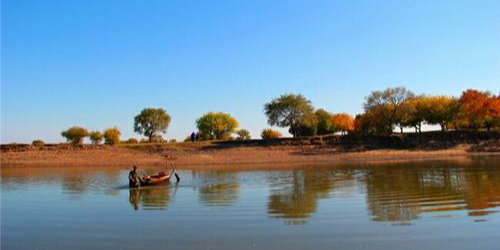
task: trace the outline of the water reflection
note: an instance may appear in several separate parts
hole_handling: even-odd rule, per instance
[[[200,203],[206,206],[217,207],[225,207],[230,206],[237,202],[239,197],[240,187],[240,182],[238,178],[238,172],[220,171],[193,171],[192,173],[196,181],[200,183],[201,187],[199,189],[199,199]]]
[[[181,188],[184,202],[193,208],[199,205],[227,209],[238,209],[237,203],[257,204],[261,210],[267,213],[267,217],[282,220],[289,225],[301,225],[309,221],[314,214],[337,216],[355,206],[372,221],[397,225],[410,225],[424,217],[440,218],[452,216],[471,216],[474,221],[485,221],[499,211],[500,201],[500,158],[475,158],[464,161],[452,161],[365,165],[351,165],[324,167],[314,166],[282,171],[243,171],[239,170],[181,171]],[[173,197],[178,187],[174,185],[165,185],[136,189],[120,188],[126,186],[128,169],[120,168],[27,168],[2,168],[2,191],[15,193],[20,187],[27,187],[34,193],[44,190],[54,190],[53,196],[57,199],[84,200],[95,194],[119,196],[125,203],[127,209],[144,210],[164,210],[173,205]],[[246,189],[248,184],[252,185],[251,191]],[[62,193],[63,198],[56,197]],[[19,192],[19,195],[30,194]],[[321,202],[328,199],[328,203]],[[357,200],[350,199],[355,196]]]
[[[129,189],[129,202],[135,210],[139,210],[140,207],[144,210],[165,210],[167,207],[171,199],[170,185],[161,185],[163,186],[149,187],[133,188]]]
[[[336,171],[326,170],[320,171],[306,170],[301,171],[285,172],[281,171],[269,176],[269,180],[271,184],[271,193],[269,197],[268,208],[269,217],[285,219],[286,224],[295,225],[299,225],[304,224],[311,215],[316,211],[318,200],[328,198],[335,188],[337,183],[343,180],[353,178],[349,171]],[[344,189],[345,192],[353,189]]]
[[[459,165],[447,162],[442,162],[419,167],[409,164],[402,164],[373,168],[366,168],[366,198],[369,212],[373,217],[373,221],[390,222],[397,225],[407,225],[426,213],[439,213],[443,214],[467,210],[469,216],[479,216],[486,215],[499,211],[491,209],[500,205],[500,181],[498,165],[485,164],[474,162],[475,166],[470,163]]]

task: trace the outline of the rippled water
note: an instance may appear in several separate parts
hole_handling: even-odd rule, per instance
[[[500,157],[483,157],[444,161],[370,165],[304,166],[286,170],[271,165],[271,170],[248,170],[237,168],[222,170],[180,170],[181,183],[137,189],[127,188],[127,168],[99,168],[77,167],[56,168],[38,167],[1,167],[1,249],[500,249],[500,161]],[[161,169],[147,168],[146,172],[153,172]]]

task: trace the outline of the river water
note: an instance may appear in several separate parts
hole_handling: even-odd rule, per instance
[[[266,171],[242,167],[202,170],[183,169],[178,171],[182,179],[180,183],[131,190],[127,186],[128,169],[124,167],[68,167],[62,168],[40,167],[1,167],[1,249],[217,249],[426,249],[500,249],[500,157],[482,157],[439,161],[375,164],[359,164],[328,166],[323,165],[293,166],[272,166]],[[151,173],[162,169],[144,168]]]

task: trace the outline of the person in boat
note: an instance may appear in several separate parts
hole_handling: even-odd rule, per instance
[[[128,175],[129,181],[129,187],[140,187],[143,180],[141,176],[139,174],[137,170],[138,170],[138,167],[134,165],[133,168],[133,170],[129,172],[129,177]]]

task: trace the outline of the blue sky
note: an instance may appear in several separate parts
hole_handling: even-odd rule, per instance
[[[171,114],[172,120],[166,138],[182,139],[195,129],[195,119],[208,111],[223,111],[231,114],[256,137],[267,124],[262,105],[283,93],[300,93],[311,99],[315,108],[324,108],[332,112],[347,112],[354,115],[361,112],[364,99],[371,91],[397,86],[405,86],[417,93],[458,95],[468,87],[500,93],[500,0],[456,0],[328,1],[258,0],[170,1],[83,0],[67,1],[3,0],[1,8],[1,82],[1,142],[30,142],[34,139],[56,142],[64,141],[59,132],[75,124],[92,130],[118,126],[126,138],[139,136],[133,132],[133,117],[146,107],[163,107]]]

